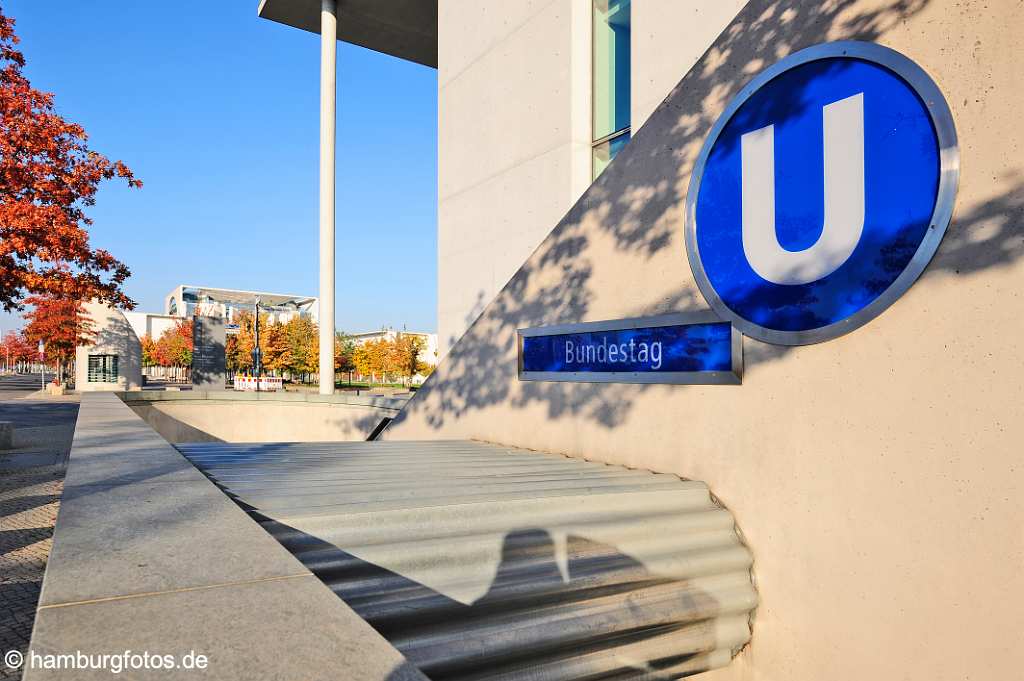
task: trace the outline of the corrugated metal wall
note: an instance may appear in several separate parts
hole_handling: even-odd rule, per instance
[[[750,579],[751,554],[738,537],[731,514],[713,501],[704,483],[564,457],[473,442],[434,441],[296,444],[180,444],[179,449],[250,512],[284,545],[432,679],[518,679],[675,678],[722,666],[750,639],[749,617],[758,600]]]

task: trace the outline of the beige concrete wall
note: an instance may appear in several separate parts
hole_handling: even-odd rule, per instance
[[[123,314],[138,338],[148,335],[155,340],[159,339],[163,333],[174,328],[184,317],[153,313],[139,312],[128,312]]]
[[[139,388],[142,382],[141,373],[142,356],[140,340],[122,312],[99,302],[89,302],[84,305],[85,312],[92,321],[94,334],[91,345],[79,346],[76,351],[75,389],[80,392],[99,391],[113,391]],[[92,383],[88,381],[88,356],[100,354],[107,355],[117,355],[119,379],[118,383]]]
[[[371,406],[302,402],[211,400],[128,401],[129,406],[170,443],[215,441],[236,442],[319,442],[364,440],[384,418],[394,416],[398,411]]]
[[[585,190],[591,181],[591,0],[539,0],[508,3],[450,0],[439,4],[439,86],[438,325],[441,356],[456,341]],[[743,0],[642,0],[633,4],[633,34],[632,123],[638,128],[743,4]]]
[[[638,130],[678,83],[681,75],[692,67],[747,2],[744,0],[634,0],[631,4],[631,122],[634,130]]]
[[[475,0],[455,0],[439,4],[439,87],[438,320],[441,354],[456,340],[543,238],[575,198],[572,194],[572,11],[569,0],[510,3],[482,3]]]
[[[391,427],[388,439],[476,438],[673,473],[705,481],[733,512],[755,555],[755,574],[762,602],[755,618],[752,643],[728,669],[707,676],[714,679],[812,681],[1011,679],[1024,667],[1024,494],[1024,365],[1024,298],[1024,93],[1018,32],[1024,24],[1024,5],[1013,0],[823,2],[750,2],[617,159],[513,277]],[[954,219],[930,267],[908,293],[869,325],[834,341],[790,349],[745,340],[746,371],[741,386],[652,386],[517,382],[515,328],[707,308],[685,257],[682,208],[692,163],[724,105],[753,75],[789,52],[836,38],[875,41],[905,53],[933,75],[952,108],[961,144],[962,172]]]

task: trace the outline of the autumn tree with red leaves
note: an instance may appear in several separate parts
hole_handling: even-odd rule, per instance
[[[47,360],[56,360],[58,371],[57,382],[63,382],[67,366],[74,358],[78,346],[90,343],[95,335],[90,317],[85,312],[81,302],[58,298],[38,296],[30,296],[23,301],[32,306],[31,310],[23,315],[27,323],[23,333],[30,342],[36,343],[41,339],[45,344]]]
[[[13,369],[25,363],[31,362],[36,359],[36,346],[27,339],[22,332],[9,331],[0,341],[0,354],[7,369]]]
[[[130,274],[129,268],[105,250],[91,248],[86,228],[92,224],[84,209],[94,204],[99,182],[121,177],[133,188],[142,184],[121,161],[112,161],[87,147],[87,135],[80,125],[67,121],[55,112],[53,95],[32,88],[22,71],[26,59],[15,47],[20,42],[14,32],[14,21],[0,11],[0,302],[6,311],[22,309],[28,294],[79,301],[95,299],[130,310],[135,304],[120,288]]]
[[[194,346],[193,337],[193,319],[185,319],[176,323],[174,327],[166,329],[155,343],[152,350],[153,358],[158,365],[165,367],[187,367],[191,365]]]

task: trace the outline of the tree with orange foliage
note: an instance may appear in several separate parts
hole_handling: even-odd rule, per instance
[[[0,351],[5,367],[10,370],[24,363],[30,362],[36,360],[36,346],[29,341],[24,335],[24,331],[20,332],[9,331],[0,342]]]
[[[173,327],[165,330],[156,342],[152,352],[157,364],[164,367],[190,367],[192,360],[192,353],[194,348],[193,337],[193,319],[182,319]]]
[[[105,250],[91,248],[86,227],[92,224],[84,209],[94,204],[99,183],[115,178],[125,179],[130,187],[141,187],[141,183],[121,161],[112,161],[87,147],[87,135],[80,125],[67,121],[56,113],[52,94],[35,90],[22,72],[26,59],[15,47],[19,41],[14,32],[14,21],[0,12],[0,303],[6,311],[24,308],[26,294],[77,301],[95,299],[130,310],[135,304],[120,288],[130,274],[129,268]]]
[[[245,310],[238,313],[235,319],[238,329],[236,333],[228,335],[226,342],[226,362],[228,370],[237,372],[250,370],[254,367],[252,353],[255,342],[255,330],[253,321],[254,317],[252,312]],[[267,358],[267,341],[266,330],[269,325],[268,315],[262,312],[259,318],[261,349],[263,356],[261,361],[265,369]]]
[[[237,333],[227,335],[225,349],[227,370],[234,372],[240,372],[250,369],[253,363],[252,352],[254,343],[253,332],[252,313],[247,311],[241,311],[234,320],[238,327]]]
[[[157,366],[158,363],[155,357],[156,347],[156,342],[151,335],[147,334],[140,337],[140,342],[142,357],[142,367],[148,367]]]
[[[56,360],[58,370],[57,381],[63,382],[67,366],[74,357],[78,346],[90,343],[95,335],[92,322],[80,302],[60,298],[37,296],[30,296],[23,301],[32,306],[31,310],[23,315],[27,323],[24,332],[26,339],[32,342],[44,341],[47,358]]]

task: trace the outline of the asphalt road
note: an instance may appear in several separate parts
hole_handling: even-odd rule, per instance
[[[79,406],[75,397],[21,399],[40,391],[40,374],[25,374],[0,377],[0,421],[11,421],[15,427],[14,449],[0,452],[0,471],[33,466],[63,464],[69,450]]]
[[[41,389],[41,379],[38,373],[30,374],[18,374],[6,376],[0,376],[0,400],[18,399]],[[52,380],[53,376],[51,373],[46,376],[46,380]]]

